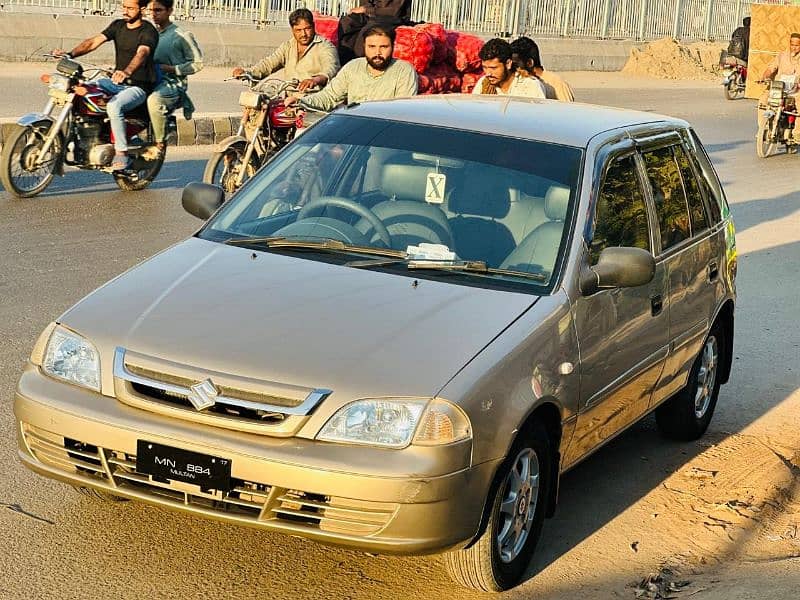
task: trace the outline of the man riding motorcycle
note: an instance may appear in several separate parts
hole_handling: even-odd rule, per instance
[[[731,36],[727,51],[727,57],[735,63],[743,66],[747,66],[749,51],[749,42],[751,17],[745,17],[743,20],[743,25],[735,29]]]
[[[789,44],[789,49],[778,53],[762,74],[763,81],[775,79],[784,81],[786,95],[793,98],[797,96],[800,77],[800,33],[791,33]],[[765,122],[765,110],[761,108],[767,105],[769,94],[769,87],[759,99],[758,121],[760,126]],[[800,128],[794,128],[793,134],[794,139],[800,141]]]
[[[123,171],[129,168],[130,164],[124,116],[126,112],[142,104],[156,85],[156,72],[153,57],[158,41],[158,32],[152,24],[143,20],[143,10],[149,0],[122,0],[122,19],[115,20],[102,32],[84,40],[69,52],[59,49],[53,51],[54,56],[62,56],[67,54],[71,57],[77,57],[90,53],[109,40],[113,40],[115,48],[115,69],[111,77],[101,79],[97,82],[106,92],[114,95],[107,105],[107,113],[114,137],[115,157],[111,168],[116,171]]]
[[[283,68],[284,72],[283,79],[288,80],[295,79],[299,80],[298,91],[303,92],[322,88],[339,72],[339,62],[336,48],[326,39],[316,34],[313,15],[309,9],[301,8],[292,12],[289,16],[292,37],[281,45],[275,52],[248,69],[237,67],[232,70],[233,77],[239,77],[248,71],[256,78],[262,79]]]

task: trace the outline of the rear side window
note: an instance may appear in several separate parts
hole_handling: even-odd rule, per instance
[[[702,194],[697,179],[689,161],[686,151],[680,145],[673,148],[682,178],[691,219],[691,226],[692,234],[696,235],[700,232],[708,228],[708,222]]]
[[[600,253],[605,247],[634,247],[650,250],[650,239],[645,201],[633,156],[629,156],[613,162],[609,168],[601,188],[596,207],[594,233],[590,247],[590,264],[597,264]]]
[[[659,222],[662,250],[670,248],[689,238],[691,234],[689,214],[683,187],[681,174],[671,147],[664,147],[643,153],[646,170],[652,189],[655,208]]]
[[[725,203],[724,193],[708,156],[699,139],[694,131],[685,131],[681,133],[690,150],[690,159],[694,164],[700,176],[699,183],[707,199],[710,219],[712,224],[719,223],[722,219],[723,207]]]

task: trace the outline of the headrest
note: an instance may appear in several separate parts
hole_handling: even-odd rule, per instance
[[[471,215],[497,219],[506,217],[510,210],[510,190],[508,178],[505,171],[498,169],[491,170],[485,169],[477,169],[473,167],[465,172],[463,182],[450,198],[448,206],[448,211],[461,215]]]
[[[550,221],[564,221],[566,217],[568,205],[570,197],[570,188],[559,185],[551,185],[548,190],[545,197],[545,214]]]
[[[425,202],[425,196],[427,180],[427,175],[435,170],[429,165],[410,163],[387,163],[382,167],[380,188],[385,195],[398,200],[410,200],[420,202]]]

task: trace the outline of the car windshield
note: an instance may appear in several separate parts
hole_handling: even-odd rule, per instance
[[[302,252],[303,258],[318,259],[329,253],[348,266],[399,270],[417,276],[443,277],[455,282],[481,278],[479,285],[491,285],[492,279],[548,287],[561,260],[577,188],[582,157],[581,149],[551,143],[407,123],[337,114],[331,115],[287,146],[229,201],[199,235],[212,240],[282,252]]]

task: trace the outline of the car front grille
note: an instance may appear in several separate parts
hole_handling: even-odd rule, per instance
[[[319,388],[314,389],[257,381],[244,377],[212,372],[117,348],[114,357],[115,394],[119,400],[143,409],[226,428],[268,435],[288,437],[295,434],[320,402],[332,394],[331,390]]]
[[[369,502],[310,493],[305,491],[274,486],[267,483],[234,479],[231,491],[200,490],[199,486],[166,480],[159,480],[136,471],[136,456],[122,451],[94,446],[77,440],[62,437],[23,423],[22,431],[25,442],[35,459],[48,466],[79,477],[89,485],[93,481],[100,482],[109,493],[135,491],[155,501],[165,502],[180,508],[188,508],[212,514],[233,516],[239,521],[287,526],[294,530],[305,529],[332,532],[354,536],[368,536],[379,532],[392,518],[398,508],[397,504]]]

